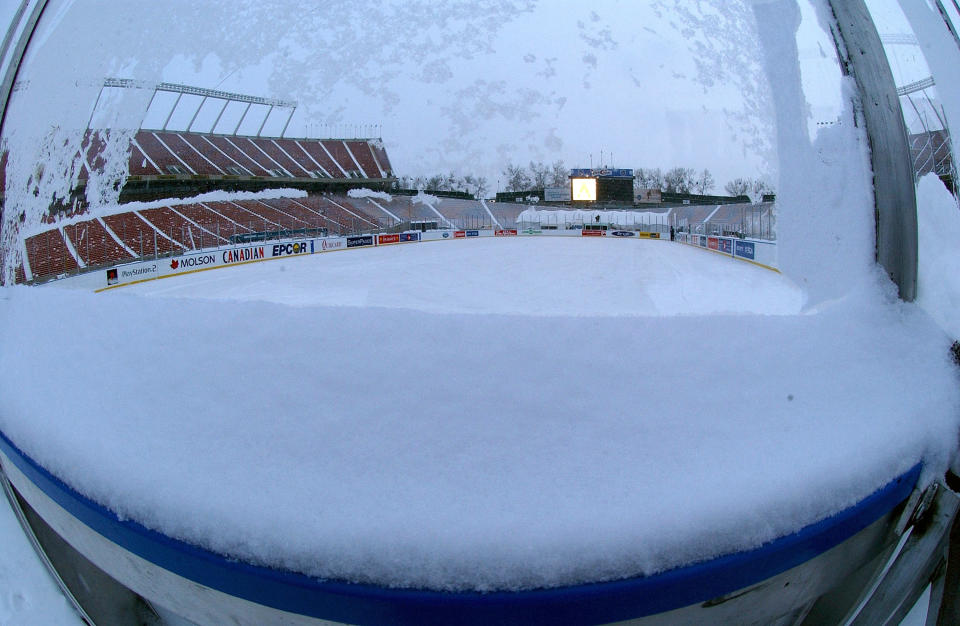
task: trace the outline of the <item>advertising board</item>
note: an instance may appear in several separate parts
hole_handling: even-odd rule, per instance
[[[161,266],[162,260],[156,260],[151,262],[130,264],[112,268],[106,270],[106,276],[107,286],[117,285],[156,278],[162,274],[164,268]]]
[[[718,243],[718,251],[728,254],[733,254],[733,243],[731,239],[723,238],[719,238]]]
[[[735,242],[735,256],[751,260],[755,260],[755,244],[751,242],[739,240]]]
[[[465,238],[466,236],[466,231],[455,231],[454,236],[456,238]]]
[[[408,232],[404,233],[399,233],[399,240],[401,243],[408,242],[415,242],[420,241],[421,232]]]
[[[450,230],[433,230],[419,233],[419,241],[453,240],[454,236],[454,231]]]
[[[400,239],[398,234],[382,234],[378,236],[377,241],[377,245],[382,245],[399,243]]]
[[[306,254],[312,254],[314,251],[314,240],[307,241],[282,243],[272,245],[271,250],[271,257],[277,257]]]
[[[361,235],[359,236],[350,236],[346,237],[346,247],[349,248],[369,246],[374,245],[374,237],[371,235]]]
[[[205,253],[193,254],[173,258],[169,260],[169,269],[180,272],[206,267],[211,267],[219,264],[217,257],[214,253],[206,252]]]
[[[640,203],[660,203],[662,200],[662,193],[660,189],[641,189],[636,191],[635,196],[635,202]]]
[[[338,237],[334,238],[328,238],[320,239],[318,247],[319,247],[320,251],[341,250],[346,248],[346,238],[342,237]]]
[[[470,237],[479,237],[480,233],[478,230],[469,230],[465,231],[465,236],[469,238]]]
[[[708,237],[707,242],[708,243],[707,247],[712,250],[719,250],[719,241],[717,237]]]
[[[581,232],[582,236],[587,237],[601,237],[605,235],[607,231],[599,230],[582,230]]]
[[[630,231],[615,230],[615,231],[610,232],[610,235],[616,237],[636,237],[637,233]]]
[[[656,232],[647,232],[637,232],[637,236],[641,238],[654,239],[660,239],[660,233]]]
[[[505,236],[517,236],[518,234],[517,229],[503,229],[499,230],[495,230],[494,234],[498,237]]]
[[[706,236],[702,235],[699,235],[698,242],[698,246],[706,248],[707,246],[707,240]]]
[[[581,177],[626,177],[633,178],[634,174],[632,169],[616,168],[575,168],[570,170],[570,176],[574,178]]]
[[[571,201],[571,189],[568,187],[546,187],[544,190],[544,200],[547,202],[567,202]]]
[[[225,264],[230,264],[246,262],[265,258],[265,246],[250,246],[238,248],[234,248],[223,251],[221,255],[221,261]]]

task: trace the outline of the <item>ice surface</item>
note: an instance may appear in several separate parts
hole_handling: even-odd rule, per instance
[[[798,312],[790,289],[779,292],[793,315],[643,315],[652,292],[663,288],[651,263],[652,286],[615,289],[626,274],[646,274],[642,266],[619,272],[569,272],[564,260],[582,245],[604,244],[628,258],[634,248],[655,250],[680,276],[696,275],[700,258],[723,266],[728,288],[764,311],[774,290],[750,289],[759,268],[667,242],[493,239],[390,247],[263,263],[232,274],[230,284],[198,283],[209,299],[191,298],[192,283],[234,272],[225,269],[98,295],[48,288],[9,288],[0,302],[0,428],[51,471],[99,502],[170,535],[240,558],[328,577],[445,589],[529,588],[648,573],[763,543],[853,504],[922,458],[931,476],[945,468],[956,442],[960,390],[945,336],[918,307],[888,301],[876,285],[820,307],[816,314]],[[322,267],[345,259],[404,281],[445,265],[448,272],[430,279],[446,286],[415,294],[370,281],[371,306],[331,306],[322,294],[336,273]],[[551,303],[552,318],[510,300],[547,298],[556,292],[620,300],[620,316],[593,315],[572,298]],[[504,244],[503,254],[486,252],[482,264],[470,257],[473,246]],[[471,315],[477,289],[485,289],[491,312]],[[518,281],[525,293],[490,288],[498,281]],[[714,297],[693,284],[686,298]]]
[[[238,271],[208,272],[192,281],[165,280],[132,287],[131,291],[148,295],[250,301],[257,300],[297,306],[340,306],[406,308],[435,313],[511,314],[545,316],[631,316],[698,315],[717,313],[798,314],[803,306],[803,291],[775,272],[692,248],[657,241],[545,238],[536,239],[519,238],[437,242],[432,244],[382,247],[359,254],[326,254],[298,263],[261,263]]]

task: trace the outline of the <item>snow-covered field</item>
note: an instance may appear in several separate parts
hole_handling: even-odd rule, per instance
[[[648,573],[765,542],[852,504],[923,458],[933,474],[944,470],[955,447],[960,394],[945,335],[916,307],[897,303],[872,287],[806,311],[797,288],[775,273],[695,249],[656,241],[493,239],[390,247],[268,262],[168,279],[97,295],[53,288],[10,289],[0,310],[1,370],[8,373],[0,393],[0,427],[29,453],[84,494],[166,533],[242,558],[322,576],[439,588],[525,588]]]
[[[557,317],[580,316],[668,316],[724,313],[797,314],[803,305],[803,292],[779,274],[729,258],[663,241],[546,238],[516,238],[426,242],[418,245],[404,244],[359,251],[338,251],[310,259],[263,263],[200,273],[187,280],[164,279],[125,288],[125,292],[153,296],[273,303],[293,306],[402,308],[431,313],[463,313]]]

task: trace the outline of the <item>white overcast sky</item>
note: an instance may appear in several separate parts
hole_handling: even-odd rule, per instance
[[[177,82],[300,102],[287,134],[353,134],[357,125],[380,126],[397,174],[426,174],[451,171],[488,175],[493,185],[505,163],[563,159],[568,167],[605,164],[620,167],[710,167],[721,185],[731,177],[771,174],[772,116],[764,77],[758,63],[751,11],[747,2],[705,2],[696,10],[684,2],[639,3],[610,0],[590,3],[564,1],[478,0],[443,3],[393,0],[370,4],[345,0],[326,2],[322,11],[306,11],[298,2],[123,2],[50,0],[24,74],[23,101],[47,99],[22,108],[32,116],[49,111],[51,124],[85,126],[105,76]],[[128,97],[111,103],[106,117],[138,125],[146,108],[142,98]],[[60,106],[48,101],[53,91]]]
[[[769,86],[761,69],[750,1],[573,2],[568,0],[476,0],[439,3],[420,0],[385,0],[375,3],[329,0],[321,10],[306,11],[298,1],[238,2],[223,0],[112,3],[101,0],[51,0],[31,49],[11,113],[41,138],[46,127],[86,127],[105,76],[175,82],[299,102],[287,134],[317,136],[382,134],[398,174],[470,173],[486,175],[494,188],[506,162],[563,160],[568,168],[593,165],[710,168],[717,180],[716,192],[732,177],[761,175],[775,181],[775,143]],[[801,0],[800,57],[811,110],[811,133],[818,122],[834,120],[842,102],[839,75],[830,39],[819,27],[810,0]],[[135,128],[144,120],[149,93],[110,94],[101,101],[94,122]],[[275,114],[263,131],[278,133],[286,117]],[[14,0],[0,0],[0,10],[13,11]],[[193,115],[173,116],[184,125]]]

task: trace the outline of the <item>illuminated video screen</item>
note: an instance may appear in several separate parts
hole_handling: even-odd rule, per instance
[[[597,180],[594,178],[571,178],[571,195],[573,201],[585,201],[594,202],[597,198]]]

